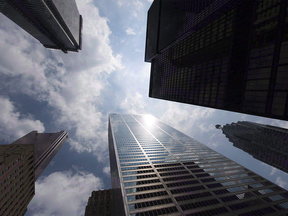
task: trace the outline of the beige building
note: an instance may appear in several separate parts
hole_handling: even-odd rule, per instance
[[[4,216],[7,215],[24,215],[27,210],[27,206],[33,197],[35,193],[34,166],[34,144],[15,145],[11,144],[12,145],[0,145],[0,171],[1,193],[0,200],[0,215]]]
[[[0,145],[0,180],[1,184],[0,201],[0,216],[20,216],[25,214],[28,205],[35,194],[35,182],[68,138],[67,132],[63,131],[55,133],[39,133],[36,131],[32,131],[9,145]]]

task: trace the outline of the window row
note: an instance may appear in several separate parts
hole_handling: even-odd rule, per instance
[[[144,191],[151,190],[162,189],[164,188],[163,185],[156,185],[152,186],[148,186],[144,187],[132,188],[126,189],[126,194],[139,192]]]
[[[132,210],[136,210],[140,208],[144,208],[154,206],[167,204],[172,203],[172,201],[169,197],[168,199],[157,200],[145,202],[132,204],[128,205],[130,211]]]
[[[124,185],[126,187],[141,185],[146,184],[158,183],[161,181],[158,179],[153,179],[151,180],[138,181],[130,182],[125,182]]]
[[[162,191],[158,192],[148,193],[137,195],[127,196],[127,201],[129,202],[141,199],[151,198],[153,197],[166,196],[169,194],[165,191]]]
[[[148,216],[163,215],[170,214],[176,212],[178,212],[177,208],[174,206],[175,207],[171,207],[160,209],[149,211],[139,213],[131,214],[129,215],[132,216]]]

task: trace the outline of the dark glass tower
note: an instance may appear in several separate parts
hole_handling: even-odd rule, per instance
[[[288,75],[288,14],[287,0],[159,0],[154,0],[148,12],[145,61],[151,63],[151,71],[149,96],[155,98],[232,111],[279,119],[288,120],[288,87],[287,83]]]
[[[229,140],[236,147],[248,153],[257,159],[281,170],[288,173],[288,130],[283,128],[267,125],[244,121],[240,122],[229,124],[224,125],[223,127],[216,125],[220,130],[221,128],[223,132]]]
[[[4,0],[0,0],[0,12],[2,13],[11,20],[35,38],[47,48],[59,49],[66,53],[69,51],[79,52],[77,51],[82,48],[82,17],[79,13],[75,0]]]
[[[33,131],[9,145],[0,145],[0,180],[1,184],[0,201],[0,215],[3,216],[20,215],[18,216],[24,215],[27,210],[27,207],[35,194],[35,182],[52,159],[67,139],[69,135],[64,131],[56,133],[38,133],[37,131]]]
[[[288,192],[269,181],[180,132],[149,115],[126,115],[110,114],[109,119],[109,147],[112,189],[115,189],[118,202],[114,203],[119,208],[119,215],[140,216],[161,215],[165,214],[172,215],[187,215],[191,216],[206,215],[236,215],[240,216],[257,215],[288,215]],[[124,212],[120,212],[122,206]]]

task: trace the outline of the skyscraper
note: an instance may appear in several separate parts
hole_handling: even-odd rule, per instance
[[[0,201],[0,215],[6,216],[17,215],[24,215],[27,210],[28,205],[35,194],[35,182],[52,159],[64,143],[68,137],[68,134],[64,131],[56,133],[37,133],[37,131],[33,131],[9,145],[0,145],[0,180],[1,184]]]
[[[267,125],[244,121],[240,121],[236,123],[227,124],[222,127],[216,124],[220,130],[221,128],[223,132],[229,140],[236,147],[248,153],[257,159],[281,170],[288,173],[288,129]]]
[[[227,158],[193,139],[149,115],[126,115],[110,114],[108,130],[111,177],[112,189],[116,190],[118,201],[115,205],[122,206],[124,213],[119,207],[119,215],[140,216],[160,215],[164,214],[173,215],[237,215],[241,216],[256,215],[288,215],[288,192],[278,186]]]
[[[172,0],[154,0],[148,12],[145,61],[151,63],[151,70],[149,96],[155,98],[249,114],[279,119],[288,120],[288,86],[286,82],[288,78],[288,54],[288,14],[287,0]]]
[[[0,12],[2,13],[11,20],[35,38],[47,48],[59,49],[66,53],[69,51],[79,52],[77,51],[82,48],[82,24],[83,22],[82,17],[79,13],[75,0],[64,1],[62,0],[22,0],[23,1],[15,0],[0,0]]]

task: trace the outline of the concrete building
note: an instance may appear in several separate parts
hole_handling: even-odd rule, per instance
[[[82,17],[79,13],[75,0],[64,1],[62,0],[41,0],[43,1],[35,0],[0,0],[0,12],[2,13],[11,20],[35,38],[46,48],[57,49],[62,50],[65,54],[69,51],[77,52],[82,49],[82,29],[83,21]]]
[[[108,133],[111,177],[111,184],[116,193],[116,202],[112,203],[113,209],[117,209],[119,215],[135,216],[170,215],[187,215],[191,216],[206,215],[237,215],[241,216],[256,215],[288,215],[288,192],[273,183],[189,137],[149,115],[128,115],[110,114],[109,119]]]
[[[273,126],[250,122],[244,121],[238,121],[240,122],[223,125],[225,126],[216,125],[216,128],[222,129],[222,131],[233,145],[234,146],[248,153],[257,159],[283,171],[288,173],[288,129]]]
[[[154,0],[148,12],[145,61],[151,63],[151,70],[149,96],[155,98],[248,114],[284,120],[288,120],[288,87],[287,83],[288,75],[288,14],[287,0],[158,0]]]
[[[91,193],[91,197],[89,197],[88,202],[86,207],[85,216],[110,216],[117,215],[117,211],[112,212],[112,204],[113,200],[112,193],[112,189],[108,189],[110,190],[104,190],[94,191]]]
[[[33,131],[9,145],[0,145],[0,180],[1,184],[0,201],[0,216],[7,216],[16,215],[23,216],[27,210],[28,205],[35,194],[35,182],[52,159],[64,143],[68,137],[68,134],[64,131],[56,133],[37,133],[37,131]]]

